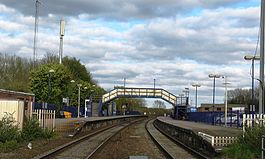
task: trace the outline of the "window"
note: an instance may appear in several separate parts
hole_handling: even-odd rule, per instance
[[[209,111],[209,108],[205,108],[205,110]]]
[[[221,111],[221,108],[217,108],[217,111]]]

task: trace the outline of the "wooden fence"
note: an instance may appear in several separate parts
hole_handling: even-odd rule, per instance
[[[265,126],[265,114],[243,114],[243,132],[245,132],[245,129],[249,127],[260,126]]]
[[[46,128],[50,130],[54,130],[55,126],[55,110],[48,110],[40,109],[36,109],[32,111],[32,117],[37,119],[38,120],[40,125],[42,128]]]
[[[230,144],[234,143],[237,139],[237,137],[224,137],[216,136],[212,136],[208,134],[200,132],[198,132],[199,137],[200,136],[207,141],[214,147],[219,147],[228,146]]]

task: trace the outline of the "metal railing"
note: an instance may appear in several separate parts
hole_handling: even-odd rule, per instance
[[[119,88],[115,88],[115,89],[107,93],[102,96],[102,102],[105,103],[119,97],[123,97],[142,98],[160,98],[174,105],[181,104],[182,104],[186,103],[182,101],[186,101],[186,97],[178,97],[171,93],[163,89],[159,88]]]

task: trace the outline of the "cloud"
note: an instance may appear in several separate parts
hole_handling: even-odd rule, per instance
[[[173,17],[177,14],[185,13],[189,12],[194,9],[199,7],[204,8],[216,8],[229,5],[230,4],[235,4],[240,2],[240,0],[216,0],[212,1],[204,0],[177,0],[179,1],[171,0],[132,0],[125,1],[123,0],[101,0],[97,1],[77,0],[74,1],[70,0],[40,0],[41,3],[39,12],[41,16],[46,16],[50,14],[69,16],[76,16],[80,14],[86,14],[93,18],[116,19],[124,20],[133,19],[147,19],[157,17]],[[35,2],[33,0],[23,1],[23,3],[19,3],[13,0],[1,0],[0,2],[8,7],[13,8],[17,10],[26,15],[34,15]]]
[[[41,16],[39,22],[38,47],[38,58],[42,57],[47,51],[57,54],[59,46],[59,21],[63,15],[66,22],[66,29],[64,39],[64,56],[75,56],[81,60],[91,72],[94,78],[106,89],[111,89],[115,85],[123,85],[123,78],[126,78],[126,85],[134,87],[153,87],[153,81],[155,77],[157,86],[164,88],[175,94],[180,94],[185,87],[190,87],[193,98],[191,83],[201,83],[200,95],[204,101],[211,101],[212,79],[207,78],[209,73],[216,73],[228,76],[229,82],[231,82],[230,89],[237,88],[246,88],[250,86],[249,67],[250,63],[243,60],[243,56],[247,53],[251,53],[255,50],[259,25],[259,7],[245,7],[235,8],[226,6],[241,1],[233,0],[212,1],[196,0],[181,0],[177,2],[172,0],[161,1],[157,0],[136,1],[74,1],[66,0],[61,5],[59,0],[47,0],[42,2],[40,9]],[[0,38],[2,42],[0,52],[15,54],[26,57],[32,57],[34,21],[34,1],[26,1],[22,3],[15,3],[11,1],[0,0],[0,10]],[[218,101],[222,101],[223,90],[222,79],[217,79],[217,89]],[[197,14],[188,13],[188,9],[200,9]],[[32,5],[32,10],[28,9]]]

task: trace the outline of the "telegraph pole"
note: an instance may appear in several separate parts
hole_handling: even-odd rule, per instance
[[[265,113],[264,112],[264,94],[263,90],[264,80],[264,12],[265,4],[265,0],[261,0],[261,7],[260,24],[260,81],[261,79],[259,90],[259,114]]]

